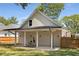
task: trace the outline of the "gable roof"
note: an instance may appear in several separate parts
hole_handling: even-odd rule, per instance
[[[48,16],[47,16],[43,13],[39,11],[38,12],[45,17],[50,21],[56,25],[56,26],[61,27],[61,26],[56,20],[52,19]]]
[[[34,10],[34,12],[26,19],[22,22],[21,26],[19,26],[16,24],[12,24],[9,26],[2,26],[2,24],[0,28],[1,30],[6,29],[10,29],[15,30],[16,29],[20,29],[25,25],[28,20],[31,20],[28,18],[31,18],[34,14],[38,12],[39,13],[44,17],[46,18],[51,22],[56,25],[55,27],[51,26],[46,26],[34,27],[35,28],[49,28],[47,27],[54,28],[58,28],[56,27],[61,28],[62,27],[56,20],[52,19],[41,12],[36,10]]]
[[[27,20],[29,20],[29,18],[30,18],[36,13],[35,9],[28,18],[23,21],[20,27],[21,28],[25,25]]]
[[[45,13],[39,12],[41,11],[34,10],[34,12],[26,19],[25,20],[20,27],[21,28],[24,26],[29,19],[30,18],[36,13],[38,12],[39,13],[44,17],[48,19],[48,20],[54,24],[59,27],[62,27],[56,20],[52,19],[44,14]]]

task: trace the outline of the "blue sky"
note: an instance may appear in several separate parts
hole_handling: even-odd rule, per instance
[[[33,10],[40,4],[31,4],[27,7],[25,8],[27,9],[22,9],[21,6],[18,6],[15,4],[8,3],[10,4],[0,4],[0,16],[2,16],[6,18],[8,18],[14,16],[18,18],[16,19],[20,22],[24,21],[22,20],[25,19],[33,12]]]
[[[8,18],[12,16],[14,16],[18,18],[16,19],[20,22],[24,20],[23,19],[27,18],[39,4],[34,4],[36,3],[31,4],[27,7],[26,8],[24,11],[20,6],[15,5],[17,4],[12,4],[10,3],[8,4],[0,4],[0,16],[4,16],[4,17]],[[77,3],[66,3],[64,9],[61,13],[59,18],[63,18],[62,17],[71,15],[75,14],[79,14],[79,4]]]
[[[61,18],[63,18],[65,16],[69,16],[75,14],[79,14],[79,3],[66,3],[63,11],[61,12],[60,17]]]

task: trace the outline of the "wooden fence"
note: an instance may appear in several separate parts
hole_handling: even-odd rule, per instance
[[[0,37],[0,43],[5,44],[13,44],[15,41],[15,37]]]
[[[79,48],[79,39],[75,39],[70,37],[62,37],[61,40],[61,48]]]

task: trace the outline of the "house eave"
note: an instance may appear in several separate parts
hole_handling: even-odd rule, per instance
[[[18,28],[8,29],[4,29],[1,31],[14,31],[27,30],[32,30],[36,29],[34,30],[43,29],[53,29],[54,28],[55,29],[60,28],[61,30],[62,27],[50,26],[40,26],[36,27],[25,28],[21,29],[23,28]]]

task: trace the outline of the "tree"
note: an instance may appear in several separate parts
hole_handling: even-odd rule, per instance
[[[20,6],[24,9],[25,9],[26,5],[27,7],[29,3],[18,3],[16,4]]]
[[[15,24],[17,24],[19,22],[15,19],[18,19],[16,17],[12,17],[9,19],[10,23]]]
[[[58,18],[61,12],[64,8],[64,4],[62,3],[49,3],[47,4],[46,2],[45,4],[41,4],[38,8],[38,10],[42,12],[48,16],[49,16],[56,19]]]
[[[79,33],[79,15],[77,14],[75,15],[69,16],[65,16],[62,20],[62,21],[67,28],[68,29],[73,33]]]
[[[6,21],[4,17],[0,16],[0,23],[3,23],[3,25]]]
[[[61,12],[64,8],[64,4],[62,3],[43,3],[36,9],[38,10],[46,14],[46,15],[52,17],[50,18],[54,18],[57,19],[59,16]],[[16,5],[20,5],[23,9],[26,9],[24,8],[30,4],[31,3],[19,3]]]
[[[0,23],[1,23],[7,26],[11,24],[17,24],[18,22],[16,19],[16,17],[12,17],[7,19],[3,17],[0,16]]]

